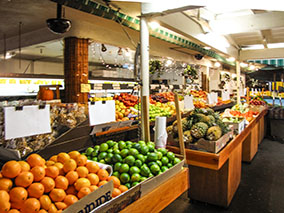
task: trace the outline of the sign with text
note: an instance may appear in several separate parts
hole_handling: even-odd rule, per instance
[[[213,105],[217,103],[218,101],[218,94],[214,92],[212,92],[208,94],[207,97],[208,103],[209,105]]]
[[[185,96],[184,97],[184,109],[187,110],[191,110],[195,108],[193,102],[193,97],[188,95],[187,95]]]
[[[222,101],[225,101],[230,100],[230,95],[228,91],[222,91]]]
[[[115,102],[114,100],[110,100],[108,101],[98,101],[91,103],[89,101],[89,116],[90,126],[112,122],[116,121],[115,120]]]

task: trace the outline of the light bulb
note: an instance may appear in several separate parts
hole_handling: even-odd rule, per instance
[[[150,22],[149,23],[150,28],[154,30],[160,27],[160,24],[158,22],[154,21]]]
[[[220,67],[222,65],[218,62],[215,62],[214,67]]]

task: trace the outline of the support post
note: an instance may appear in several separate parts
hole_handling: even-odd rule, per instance
[[[240,104],[241,103],[240,99],[241,101],[240,96],[240,62],[238,61],[236,61],[236,67],[237,81],[237,104]]]

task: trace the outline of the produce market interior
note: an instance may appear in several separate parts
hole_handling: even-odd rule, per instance
[[[284,208],[283,197],[283,175],[284,111],[283,107],[284,85],[284,6],[277,1],[214,1],[154,0],[87,0],[1,0],[0,5],[0,145],[0,213],[93,212],[282,212]]]

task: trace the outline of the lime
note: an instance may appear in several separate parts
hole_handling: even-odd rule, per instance
[[[155,143],[150,141],[146,143],[148,144],[146,145],[150,145],[155,147]]]
[[[94,148],[95,149],[99,150],[100,149],[100,145],[95,145]]]
[[[131,188],[131,184],[130,183],[126,183],[124,184],[129,190]]]
[[[106,163],[111,164],[112,163],[112,159],[113,155],[112,153],[108,153],[106,157],[105,156],[105,161]]]
[[[156,161],[156,162],[159,166],[160,168],[162,166],[162,162],[159,160]]]
[[[140,179],[140,183],[141,182],[147,179],[147,177],[141,177]]]
[[[168,170],[168,167],[164,166],[162,166],[161,169],[162,172],[166,172],[164,171]]]
[[[112,176],[114,176],[118,178],[120,178],[120,173],[118,171],[114,171],[116,172],[113,172]]]
[[[105,164],[106,163],[104,159],[100,159],[102,160],[99,160],[99,162]]]
[[[170,161],[174,161],[175,157],[175,154],[173,152],[169,152],[168,151],[167,156]]]
[[[132,146],[133,143],[130,141],[126,141],[126,145],[128,146]]]
[[[126,143],[123,141],[119,141],[118,146],[120,150],[124,149],[126,147]]]
[[[121,165],[119,169],[119,172],[122,173],[127,173],[129,170],[129,165],[125,163]]]
[[[121,167],[122,163],[118,162],[116,163],[115,163],[114,167],[114,171],[119,171],[120,167]]]
[[[170,168],[174,165],[172,163],[168,163],[167,166],[169,168]]]
[[[115,154],[120,154],[120,150],[118,149],[116,149],[112,152]]]
[[[149,162],[153,161],[157,161],[158,159],[158,155],[157,154],[152,152],[153,153],[148,153],[147,156],[147,161]]]
[[[139,151],[137,149],[133,148],[132,147],[129,151],[129,155],[131,155],[135,157],[139,154]]]
[[[114,142],[113,140],[109,140],[105,143],[107,143],[109,147],[113,147],[115,143]]]
[[[132,184],[132,188],[133,187],[139,184],[139,182],[133,182]]]
[[[141,177],[139,173],[134,173],[133,175],[132,173],[131,180],[132,184],[134,182],[139,182]]]
[[[156,164],[155,164],[151,166],[150,169],[153,174],[157,175],[159,173],[160,169],[160,167]]]
[[[94,149],[92,153],[90,154],[94,157],[97,156],[99,154],[99,150],[98,149]]]
[[[94,149],[91,147],[90,147],[86,149],[86,155],[91,155],[91,153],[92,153]]]
[[[137,142],[141,145],[146,145],[146,142],[144,141],[139,141]]]
[[[156,152],[158,156],[158,160],[160,160],[163,156],[162,152],[158,151]]]
[[[107,155],[107,152],[101,152],[98,156],[98,160],[104,159]]]
[[[149,168],[153,165],[155,164],[158,165],[156,162],[153,161],[147,164]]]
[[[119,147],[117,143],[115,145],[114,143],[113,150],[115,150],[119,149]]]
[[[100,146],[100,152],[104,152],[108,150],[108,144],[106,143],[102,143]]]
[[[142,166],[143,162],[142,161],[138,159],[138,160],[135,161],[134,165],[139,168]]]
[[[141,151],[140,152],[144,155],[148,155],[146,154],[150,151],[149,150],[148,146],[144,145],[141,146]]]
[[[129,164],[127,165],[133,166],[135,162],[135,158],[134,157],[130,155],[131,156],[127,156],[124,160],[124,163]]]
[[[174,165],[175,165],[179,163],[180,162],[182,161],[180,159],[175,157],[174,162],[173,161]]]
[[[122,158],[120,154],[114,154],[112,158],[112,160],[114,163],[121,162],[122,162]]]
[[[126,183],[130,181],[130,177],[128,173],[124,173],[120,174],[120,179],[122,183]]]
[[[140,173],[140,169],[136,166],[132,166],[129,171],[129,172],[131,175],[135,173]]]
[[[149,175],[149,178],[154,176],[151,172]]]
[[[140,169],[141,171],[141,175],[148,177],[150,173],[150,169],[145,165],[142,165]]]
[[[164,156],[165,157],[162,157],[161,161],[163,165],[167,165],[169,163],[169,159],[168,158]]]
[[[122,149],[120,152],[121,156],[124,158],[128,155],[129,151],[128,149]]]
[[[154,152],[155,148],[155,145],[150,144],[148,145],[147,146],[149,150],[149,152]]]
[[[87,159],[90,160],[93,158],[91,156],[87,156]]]
[[[132,145],[132,148],[134,148],[138,150],[140,153],[141,149],[141,145],[138,143],[136,143]]]
[[[111,148],[107,150],[108,153],[112,153],[113,151],[113,149]]]
[[[86,157],[86,153],[81,153],[81,155],[85,155]]]
[[[158,148],[157,150],[163,154],[164,155],[166,155],[167,154],[167,150],[164,148]]]
[[[93,157],[92,160],[93,161],[98,161],[98,158],[97,157]]]
[[[145,157],[141,154],[139,154],[135,157],[142,162],[145,162]]]

